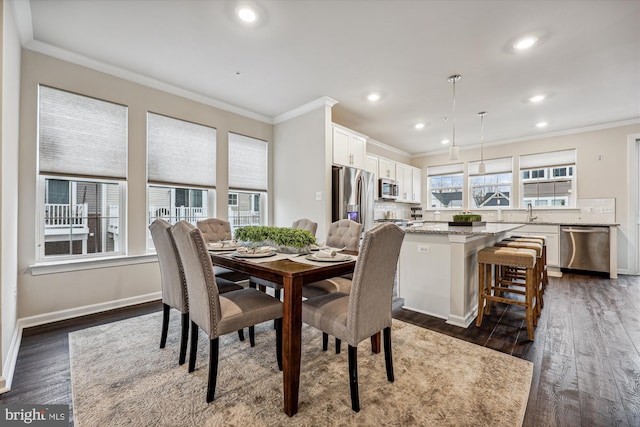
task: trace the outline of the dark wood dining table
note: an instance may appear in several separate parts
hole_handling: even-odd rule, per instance
[[[283,259],[267,262],[253,262],[249,259],[236,258],[223,253],[210,252],[213,264],[224,267],[273,282],[281,284],[284,290],[283,305],[283,333],[282,337],[283,345],[283,384],[284,412],[291,417],[298,412],[298,402],[300,375],[301,351],[302,306],[302,286],[320,280],[352,273],[355,266],[355,261],[331,263],[321,266],[311,265],[293,261],[289,259]],[[371,338],[373,352],[380,353],[380,334]],[[344,253],[353,254],[358,253],[345,251]]]

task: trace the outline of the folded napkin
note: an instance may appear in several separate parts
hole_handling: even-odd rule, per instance
[[[264,246],[253,248],[255,247],[243,247],[245,246],[237,248],[236,252],[244,254],[256,254],[273,252],[274,248],[270,246]]]
[[[323,249],[316,252],[316,258],[334,258],[336,255],[336,251],[332,249]]]

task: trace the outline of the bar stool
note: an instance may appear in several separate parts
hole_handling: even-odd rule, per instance
[[[479,277],[478,284],[479,288],[478,295],[478,314],[476,326],[481,326],[484,314],[490,314],[492,301],[521,306],[525,308],[528,337],[532,342],[534,338],[534,325],[537,321],[536,312],[537,308],[536,291],[538,280],[536,266],[537,254],[535,250],[521,248],[495,247],[482,248],[478,253],[478,267]],[[526,269],[525,290],[507,288],[497,279],[494,283],[491,279],[492,268],[502,266]],[[508,294],[524,295],[524,301],[508,297]]]
[[[497,243],[495,246],[500,247],[505,247],[529,249],[536,251],[536,276],[538,280],[536,288],[536,298],[539,302],[536,306],[536,313],[538,317],[541,313],[541,309],[544,307],[543,292],[543,284],[544,286],[543,274],[545,265],[543,258],[543,245],[540,241],[536,241],[507,238]],[[499,275],[496,280],[500,280],[503,285],[524,286],[526,285],[516,280],[526,280],[526,273],[523,269],[519,269],[510,267],[501,267]]]
[[[543,246],[543,257],[542,255],[544,265],[543,276],[543,283],[542,290],[543,294],[548,284],[547,263],[547,248],[546,241],[547,237],[542,235],[511,235],[510,238],[523,239],[534,239],[542,242]]]

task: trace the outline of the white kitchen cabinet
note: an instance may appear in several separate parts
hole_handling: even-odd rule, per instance
[[[527,235],[541,235],[546,238],[547,254],[547,266],[552,267],[559,267],[559,225],[539,224],[527,224],[515,230],[510,234]]]
[[[367,155],[366,159],[365,170],[369,172],[374,174],[376,176],[375,178],[377,181],[378,171],[378,157],[373,156],[371,155]]]
[[[418,168],[412,167],[412,188],[411,203],[421,203],[422,176],[422,170]]]
[[[382,158],[378,158],[378,178],[384,178],[389,179],[396,180],[396,162]]]
[[[346,166],[362,169],[366,169],[366,138],[363,136],[343,127],[333,124],[333,163]]]
[[[412,202],[413,198],[413,186],[412,167],[408,165],[400,163],[396,163],[396,179],[398,182],[398,197],[397,201],[402,202]]]

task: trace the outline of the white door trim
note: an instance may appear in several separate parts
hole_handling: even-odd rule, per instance
[[[627,152],[628,154],[628,187],[629,191],[628,204],[629,245],[627,249],[628,263],[628,270],[629,274],[640,274],[640,175],[640,134],[633,134],[628,136]]]

